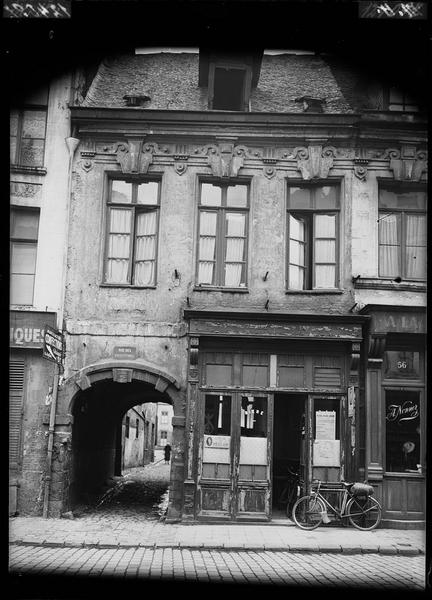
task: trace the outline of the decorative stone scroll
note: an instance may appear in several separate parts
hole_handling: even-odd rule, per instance
[[[247,148],[243,146],[234,146],[234,142],[222,142],[217,145],[210,145],[206,147],[209,165],[214,176],[219,177],[228,178],[237,176],[240,169],[244,163],[244,158],[247,151]]]
[[[376,368],[380,369],[382,364],[385,349],[386,341],[386,333],[380,333],[378,334],[373,334],[370,338],[369,344],[368,359],[368,368]]]
[[[149,167],[153,160],[153,155],[157,146],[152,143],[144,143],[143,140],[135,139],[130,139],[126,142],[121,142],[117,143],[114,148],[117,157],[117,161],[120,165],[123,173],[135,173],[144,174],[148,172]]]
[[[297,158],[297,168],[301,173],[304,180],[307,180],[317,178],[327,178],[329,172],[333,165],[334,158],[336,157],[336,148],[329,146],[324,148],[319,144],[314,145],[309,145],[308,148],[304,147],[296,148],[294,151],[294,158]]]
[[[427,151],[423,150],[416,151],[415,145],[401,145],[401,149],[390,148],[385,151],[384,157],[389,159],[389,167],[393,172],[395,181],[420,181],[423,172],[427,171]]]

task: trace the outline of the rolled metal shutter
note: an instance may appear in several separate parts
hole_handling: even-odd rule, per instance
[[[24,357],[17,357],[15,356],[10,358],[9,373],[9,460],[11,468],[19,463],[20,459],[21,431],[22,423],[22,415],[24,384]]]

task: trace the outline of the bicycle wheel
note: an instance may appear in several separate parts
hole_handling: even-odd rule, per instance
[[[323,519],[322,513],[325,512],[325,507],[322,501],[318,498],[312,495],[299,498],[294,504],[292,512],[292,517],[296,525],[302,529],[309,530],[317,528],[321,523]]]
[[[376,499],[370,496],[366,497],[358,496],[359,497],[354,497],[347,503],[347,515],[350,522],[353,526],[361,530],[371,530],[377,527],[381,520],[381,507]]]

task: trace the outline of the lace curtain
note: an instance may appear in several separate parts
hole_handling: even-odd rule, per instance
[[[226,243],[225,266],[225,285],[228,287],[240,287],[243,282],[242,279],[243,270],[244,250],[245,240],[244,236],[245,228],[245,215],[240,213],[226,213]]]
[[[136,219],[135,263],[133,284],[142,286],[154,284],[156,248],[156,238],[157,216],[156,211],[138,213]]]

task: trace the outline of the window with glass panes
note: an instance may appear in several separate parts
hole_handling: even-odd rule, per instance
[[[399,189],[382,187],[379,192],[379,213],[378,226],[379,248],[379,277],[399,277],[403,279],[422,280],[426,279],[426,191],[419,189]]]
[[[131,285],[139,287],[154,286],[156,280],[159,209],[159,183],[155,181],[143,181],[139,182],[115,179],[109,181],[109,189],[107,205],[107,233],[105,257],[104,283],[118,285]]]
[[[10,303],[14,305],[32,305],[33,303],[38,235],[39,219],[39,209],[30,209],[12,208],[10,215],[10,233],[11,237],[10,244],[11,253],[10,260]]]
[[[392,111],[409,112],[419,112],[419,107],[415,99],[411,97],[406,93],[400,89],[396,87],[390,87],[388,94],[388,110]]]
[[[247,281],[247,255],[249,192],[249,186],[242,183],[222,184],[200,182],[198,262],[197,269],[197,284],[203,286],[217,286],[231,288],[239,288],[246,287]]]
[[[334,185],[317,185],[315,186],[293,186],[288,188],[287,211],[287,247],[288,261],[287,286],[289,290],[333,289],[337,287],[338,270],[337,266],[338,258],[338,226],[339,204],[339,187]]]

